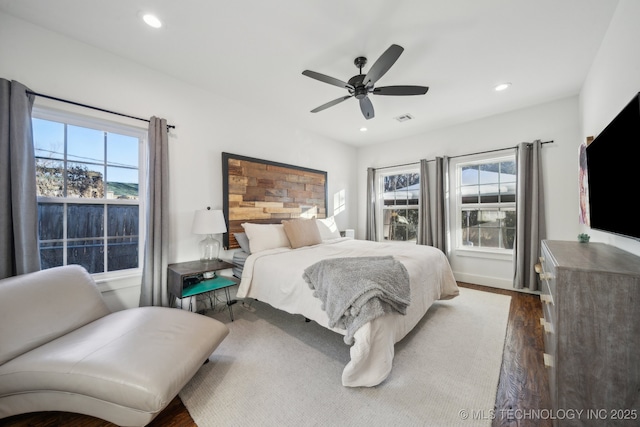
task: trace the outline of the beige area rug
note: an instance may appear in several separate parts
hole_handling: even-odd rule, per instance
[[[413,331],[397,344],[393,370],[384,383],[372,388],[346,388],[341,385],[341,373],[349,358],[349,347],[343,343],[343,337],[297,315],[291,315],[258,302],[253,303],[254,313],[238,304],[234,306],[235,321],[230,323],[227,309],[210,315],[229,325],[230,333],[202,368],[179,394],[195,422],[201,427],[220,426],[472,426],[490,425],[490,412],[494,406],[502,358],[510,301],[508,296],[461,288],[461,295],[453,300],[436,302]]]

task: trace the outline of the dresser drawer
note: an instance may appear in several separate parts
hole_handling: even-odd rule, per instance
[[[549,355],[548,353],[544,353],[544,363],[547,369],[548,381],[549,389],[549,393],[551,401],[554,406],[557,401],[558,395],[557,377],[556,356],[554,355]]]
[[[542,279],[541,284],[540,295],[541,303],[551,311],[555,312],[555,298],[551,290],[552,281],[548,279]],[[542,277],[547,273],[541,273],[540,276]]]
[[[543,313],[544,317],[540,319],[541,325],[543,329],[543,334],[545,353],[546,353],[555,357],[556,353],[557,341],[557,326],[551,313],[549,307],[543,305]]]
[[[539,275],[541,283],[541,297],[542,304],[548,308],[554,321],[557,317],[557,298],[556,269],[552,262],[552,257],[547,251],[545,246],[543,244],[542,251],[542,255],[540,258],[541,271]]]

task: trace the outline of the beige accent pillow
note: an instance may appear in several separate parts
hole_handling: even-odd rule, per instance
[[[315,245],[323,242],[315,219],[300,219],[296,220],[282,221],[283,226],[292,248]]]
[[[265,250],[283,247],[290,247],[289,240],[285,232],[282,224],[264,224],[245,223],[241,224],[244,229],[249,241],[251,252],[256,253]]]

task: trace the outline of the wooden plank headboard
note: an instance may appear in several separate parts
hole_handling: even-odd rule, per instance
[[[228,250],[240,247],[232,233],[244,232],[241,224],[245,222],[260,223],[279,223],[283,220],[302,217],[309,218],[325,218],[327,203],[327,172],[270,161],[237,155],[222,152],[223,178],[223,210],[228,226],[228,231],[224,236],[224,245]]]

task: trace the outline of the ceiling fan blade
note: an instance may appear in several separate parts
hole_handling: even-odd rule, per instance
[[[430,87],[418,86],[387,86],[385,87],[377,87],[373,89],[372,93],[378,95],[392,95],[399,96],[418,95],[422,95],[426,94]]]
[[[364,117],[368,120],[374,117],[374,109],[372,104],[369,98],[368,97],[364,97],[359,100],[360,104],[360,107]]]
[[[316,113],[333,106],[342,102],[347,99],[352,97],[352,95],[348,95],[348,96],[341,97],[324,104],[310,111],[313,113]]]
[[[308,70],[304,70],[302,74],[309,77],[320,81],[326,83],[337,86],[343,88],[354,90],[353,86],[343,81],[323,74]]]
[[[372,66],[366,75],[362,83],[366,86],[373,86],[391,67],[397,60],[404,50],[401,46],[392,44],[378,59]]]

